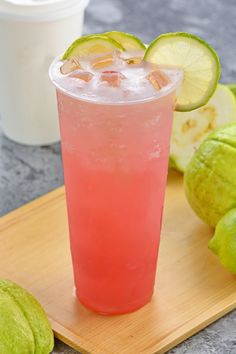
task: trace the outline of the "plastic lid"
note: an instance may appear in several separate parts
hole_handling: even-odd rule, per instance
[[[88,4],[90,0],[0,0],[0,18],[4,19],[26,21],[34,22],[47,21],[52,21],[57,19],[64,18],[73,14],[77,11],[83,11]]]

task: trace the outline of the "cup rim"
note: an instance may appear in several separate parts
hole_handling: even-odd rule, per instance
[[[147,103],[153,101],[159,100],[160,98],[164,97],[173,92],[176,91],[180,84],[182,80],[182,74],[180,74],[180,76],[178,80],[170,86],[167,90],[162,90],[164,91],[160,92],[158,96],[149,98],[141,99],[126,101],[120,101],[116,102],[112,101],[113,102],[105,101],[96,101],[82,97],[80,97],[76,94],[65,89],[59,84],[58,84],[54,78],[53,73],[54,67],[60,60],[61,62],[62,55],[58,55],[52,62],[49,68],[49,72],[48,72],[50,80],[57,90],[67,96],[77,100],[87,102],[93,104],[105,105],[116,106],[134,105]]]

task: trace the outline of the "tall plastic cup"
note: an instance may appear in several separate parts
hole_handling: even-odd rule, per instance
[[[45,145],[59,141],[59,131],[54,90],[51,86],[48,77],[48,68],[52,60],[58,53],[62,52],[70,45],[73,40],[81,35],[84,12],[89,0],[7,0],[0,2],[0,45],[1,49],[0,68],[0,113],[2,120],[2,127],[5,135],[16,142],[33,145]]]
[[[136,102],[107,104],[82,99],[64,90],[54,81],[57,91],[65,182],[70,234],[70,241],[76,291],[79,300],[87,307],[101,314],[119,314],[134,311],[149,302],[153,293],[160,236],[163,205],[168,165],[169,149],[175,93],[175,86],[160,97]]]

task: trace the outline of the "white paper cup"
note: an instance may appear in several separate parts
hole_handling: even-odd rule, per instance
[[[2,128],[5,135],[11,139],[19,143],[33,145],[46,145],[59,141],[59,133],[55,93],[48,78],[48,69],[52,60],[58,53],[62,53],[72,42],[81,35],[83,22],[84,10],[90,0],[7,0],[0,2],[0,46],[1,50],[0,61],[0,112],[2,120]]]

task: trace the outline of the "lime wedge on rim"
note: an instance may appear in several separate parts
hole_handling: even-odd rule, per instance
[[[115,40],[104,35],[87,35],[89,36],[85,36],[81,37],[72,43],[70,47],[68,48],[64,54],[62,59],[65,60],[70,58],[74,56],[76,56],[80,58],[86,57],[95,54],[104,54],[109,53],[117,49],[121,50],[119,51],[124,51],[124,49],[122,45],[115,41]]]
[[[203,40],[195,35],[182,32],[178,32],[174,33],[169,33],[161,35],[152,41],[146,50],[144,57],[144,60],[162,66],[180,68],[183,72],[183,80],[177,92],[177,100],[175,110],[178,111],[190,111],[200,107],[207,103],[215,91],[220,75],[220,64],[219,59],[214,49]]]
[[[127,51],[138,50],[144,50],[147,48],[146,47],[142,41],[140,39],[133,35],[128,33],[116,31],[110,31],[112,32],[107,32],[103,34],[105,35],[121,44],[123,48]]]

